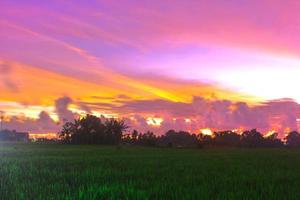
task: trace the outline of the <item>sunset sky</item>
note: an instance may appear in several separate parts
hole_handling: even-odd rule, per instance
[[[99,116],[124,118],[133,127],[144,131],[150,129],[159,133],[171,128],[195,132],[205,128],[218,129],[240,129],[257,128],[263,132],[274,130],[283,133],[289,130],[297,129],[300,118],[300,33],[300,2],[296,0],[185,0],[162,0],[78,1],[55,0],[47,1],[0,0],[0,110],[4,116],[5,125],[9,128],[37,133],[57,132],[61,123],[88,113]]]

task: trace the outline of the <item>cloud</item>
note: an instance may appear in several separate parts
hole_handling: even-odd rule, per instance
[[[60,122],[68,121],[72,121],[75,117],[75,114],[71,111],[70,111],[68,107],[72,103],[72,99],[69,97],[65,96],[65,97],[58,98],[55,102],[55,110],[59,118]]]
[[[90,106],[87,105],[87,104],[80,102],[78,102],[78,105],[80,109],[84,111],[88,114],[90,114],[92,111],[90,107]]]
[[[46,111],[41,111],[39,115],[39,118],[35,119],[23,116],[14,116],[6,118],[3,123],[3,128],[6,129],[28,132],[33,133],[55,133],[59,131],[60,127],[60,125],[53,120]]]
[[[70,105],[91,111],[93,110],[94,106],[103,108],[108,107],[118,113],[119,117],[124,119],[131,129],[136,129],[140,131],[145,131],[149,130],[159,134],[163,134],[169,129],[190,131],[195,133],[199,132],[201,128],[211,128],[214,130],[224,130],[242,128],[242,130],[256,128],[263,133],[272,130],[278,131],[281,138],[286,131],[297,130],[299,126],[297,122],[300,117],[300,105],[291,99],[283,99],[265,102],[257,105],[250,106],[243,102],[234,102],[227,100],[211,100],[200,97],[194,97],[191,103],[172,102],[167,100],[139,100],[123,101],[119,107],[114,104],[96,103],[75,102],[69,97],[65,96],[57,99],[54,103],[55,107],[55,111],[58,116],[60,123],[55,122],[46,111],[41,111],[37,119],[34,119],[22,116],[14,116],[5,121],[5,128],[14,129],[21,131],[27,131],[37,133],[58,132],[63,122],[67,121],[71,121],[80,115],[68,109]],[[147,122],[156,120],[161,119],[160,125],[149,125]]]
[[[297,120],[300,116],[300,105],[292,100],[290,99],[283,99],[274,101],[270,101],[254,106],[250,106],[243,102],[234,102],[227,100],[210,100],[199,97],[195,97],[191,103],[184,103],[172,102],[165,100],[160,100],[138,101],[126,102],[121,106],[113,108],[121,113],[121,114],[140,113],[133,116],[135,120],[134,126],[144,129],[149,128],[145,123],[147,116],[151,116],[160,117],[164,119],[160,127],[155,129],[159,131],[165,131],[169,129],[188,130],[195,131],[207,127],[217,130],[223,130],[240,128],[247,129],[257,128],[263,132],[271,130],[276,130],[282,134],[287,130],[298,130]]]
[[[130,97],[124,94],[120,94],[116,97],[119,99],[125,99],[126,100],[130,99]]]
[[[4,122],[3,128],[7,129],[11,129],[19,131],[24,131],[32,133],[55,133],[59,131],[61,127],[62,124],[66,121],[73,121],[78,115],[77,113],[73,113],[70,109],[69,111],[69,105],[73,102],[71,98],[64,96],[65,97],[58,98],[54,103],[55,107],[55,111],[58,116],[59,120],[59,122],[55,122],[46,111],[41,111],[38,116],[38,118],[32,118],[24,116],[6,116]]]
[[[9,62],[5,61],[4,61],[0,59],[0,79],[5,88],[12,92],[17,92],[19,91],[19,87],[18,86],[13,79],[13,67]]]

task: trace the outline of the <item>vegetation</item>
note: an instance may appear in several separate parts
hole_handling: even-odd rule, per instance
[[[100,118],[92,115],[87,115],[87,116],[73,121],[75,122],[67,122],[63,125],[62,130],[59,134],[65,143],[78,144],[117,144],[121,141],[123,132],[128,128],[123,121],[119,121],[114,119],[107,119],[103,122]]]
[[[89,145],[53,145],[0,143],[0,199],[35,199],[39,200],[56,199],[86,199],[90,200],[97,199],[300,199],[299,187],[300,183],[300,150],[296,149],[226,148],[186,149],[166,148],[127,147],[117,148],[113,146]]]
[[[88,115],[73,122],[68,122],[63,125],[62,130],[59,134],[63,142],[69,144],[120,144],[146,146],[156,146],[179,147],[193,147],[216,146],[239,147],[281,147],[285,146],[290,147],[300,147],[300,134],[295,131],[290,132],[283,141],[278,138],[278,133],[274,133],[268,136],[264,136],[255,129],[247,130],[240,134],[230,130],[217,132],[213,133],[213,135],[195,134],[190,134],[189,132],[181,131],[177,132],[173,130],[167,131],[164,135],[160,136],[155,135],[153,132],[148,131],[145,133],[140,133],[136,130],[133,130],[132,133],[123,133],[128,127],[123,120],[109,119],[103,121],[99,118],[92,115]]]
[[[300,134],[298,132],[294,131],[289,134],[288,135],[286,138],[286,142],[287,146],[294,147],[300,147]]]
[[[263,135],[255,129],[249,131],[245,131],[241,134],[231,131],[222,131],[213,133],[213,135],[195,134],[191,134],[187,132],[181,131],[177,132],[173,130],[170,130],[165,134],[161,136],[155,136],[155,134],[147,132],[146,134],[138,133],[135,129],[131,135],[127,134],[125,138],[122,140],[124,144],[138,145],[151,146],[157,146],[180,147],[201,147],[210,146],[233,147],[284,147],[284,142],[277,138],[278,133],[274,133],[267,137],[263,137]],[[286,139],[287,141],[286,146],[293,147],[297,147],[298,144],[300,148],[300,134],[296,132],[292,132],[292,133],[288,135]]]

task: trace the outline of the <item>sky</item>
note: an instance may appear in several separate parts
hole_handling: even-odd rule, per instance
[[[1,0],[0,6],[0,107],[5,127],[35,133],[56,133],[63,122],[88,114],[125,119],[133,127],[142,131],[151,130],[161,133],[171,128],[196,132],[204,128],[210,128],[214,130],[256,128],[264,132],[273,130],[282,133],[298,129],[300,117],[300,93],[297,86],[300,72],[300,2],[296,0],[189,0],[185,1],[175,0],[127,0],[113,1],[103,0],[77,1],[57,0],[49,1],[27,0]]]

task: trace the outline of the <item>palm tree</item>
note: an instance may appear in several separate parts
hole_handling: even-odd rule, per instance
[[[122,138],[123,132],[127,130],[129,127],[125,124],[124,120],[117,120],[113,118],[109,119],[107,119],[104,124],[105,128],[105,132],[106,140],[107,140],[106,142],[110,144],[115,144],[119,143]]]

